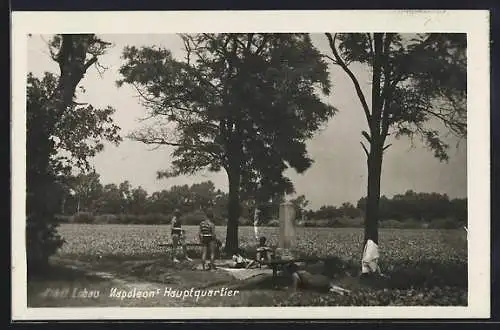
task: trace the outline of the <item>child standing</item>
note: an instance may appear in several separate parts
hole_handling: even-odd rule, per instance
[[[206,213],[206,219],[202,220],[199,226],[199,236],[200,242],[203,246],[202,257],[202,264],[203,270],[206,270],[205,264],[206,264],[207,253],[210,253],[210,259],[209,268],[215,269],[215,253],[217,241],[215,231],[215,225],[213,221],[214,216],[212,211],[208,210]]]
[[[180,262],[176,257],[177,250],[179,245],[183,246],[182,247],[184,258],[189,261],[193,261],[187,254],[187,249],[185,241],[184,232],[182,228],[182,224],[180,220],[180,212],[177,208],[174,212],[174,215],[171,222],[171,233],[173,253],[173,262]]]

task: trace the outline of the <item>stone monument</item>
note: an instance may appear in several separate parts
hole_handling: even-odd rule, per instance
[[[294,205],[285,198],[283,203],[280,204],[279,215],[280,228],[279,235],[279,253],[282,259],[287,258],[292,258],[292,250],[295,244],[295,239],[296,235],[295,230],[295,210]]]

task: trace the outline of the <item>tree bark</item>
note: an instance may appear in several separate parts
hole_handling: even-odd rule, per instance
[[[381,173],[382,157],[383,153],[381,147],[372,145],[368,159],[368,174],[367,197],[367,201],[365,217],[364,246],[369,239],[378,244],[378,233],[379,211],[380,191]]]
[[[368,173],[367,198],[367,202],[365,218],[365,234],[363,248],[369,238],[378,245],[378,232],[379,210],[380,192],[381,170],[383,151],[384,138],[381,133],[382,110],[381,79],[383,60],[383,34],[375,32],[374,37],[373,77],[372,84],[372,112],[369,123],[371,136],[370,137],[370,150],[367,161]]]
[[[227,171],[229,184],[228,209],[228,218],[225,248],[226,246],[226,252],[232,254],[238,250],[239,246],[238,232],[238,228],[239,220],[241,212],[240,201],[240,182],[241,180],[239,168],[239,164],[233,166],[237,168],[231,168]]]
[[[64,196],[62,197],[61,206],[61,214],[64,215],[65,213],[65,212],[66,196]]]

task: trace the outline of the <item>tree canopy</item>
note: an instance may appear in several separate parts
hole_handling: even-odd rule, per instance
[[[321,95],[328,95],[331,87],[326,63],[318,50],[314,47],[308,34],[267,34],[248,33],[244,34],[211,34],[181,35],[184,46],[185,59],[174,59],[170,50],[157,47],[127,47],[123,53],[124,63],[119,71],[123,77],[117,85],[129,84],[135,88],[142,102],[154,120],[152,124],[133,133],[130,138],[149,144],[174,146],[172,167],[158,173],[159,177],[166,177],[193,174],[202,169],[218,171],[225,168],[229,181],[229,204],[228,245],[237,249],[237,222],[240,212],[239,202],[241,193],[265,200],[276,193],[293,192],[293,183],[282,174],[289,167],[301,173],[308,169],[313,162],[307,152],[305,143],[334,113],[334,108],[323,101]]]
[[[467,132],[466,120],[467,116],[466,102],[467,82],[466,49],[466,34],[443,34],[439,33],[414,35],[391,33],[376,34],[364,33],[349,34],[327,34],[334,56],[332,61],[344,69],[353,81],[367,119],[370,125],[370,134],[379,136],[384,140],[389,136],[399,137],[403,136],[420,137],[440,160],[448,160],[447,151],[449,147],[440,137],[447,132],[440,132],[426,124],[432,120],[440,120],[454,135],[465,139]],[[372,107],[368,105],[356,79],[348,65],[353,62],[358,62],[372,67],[374,78],[372,96]],[[371,137],[366,132],[362,132],[370,144]],[[378,129],[379,133],[374,132]]]
[[[79,105],[74,101],[75,90],[88,69],[98,62],[98,58],[110,45],[91,34],[80,34],[78,35],[56,35],[49,44],[52,57],[60,66],[60,76],[48,72],[40,79],[29,73],[27,77],[27,212],[27,247],[28,273],[41,269],[47,265],[48,258],[63,242],[56,232],[57,223],[55,216],[68,185],[67,178],[73,168],[90,169],[87,159],[103,149],[102,139],[118,143],[120,139],[117,126],[113,124],[111,116],[114,111],[112,108],[96,109],[89,105],[85,106]]]
[[[328,56],[333,63],[341,67],[350,78],[353,83],[370,130],[360,132],[370,147],[361,142],[363,149],[367,155],[368,177],[365,228],[365,241],[371,239],[378,243],[378,233],[380,182],[383,154],[390,144],[385,144],[388,136],[397,138],[402,136],[419,137],[441,162],[448,160],[449,145],[444,142],[441,132],[429,124],[433,121],[437,121],[445,125],[449,131],[460,138],[465,138],[467,133],[466,119],[467,115],[466,102],[467,81],[466,52],[466,34],[440,33],[418,34],[378,33],[325,33],[333,56]],[[372,71],[371,91],[371,105],[369,105],[357,78],[348,66],[354,61],[367,65]]]

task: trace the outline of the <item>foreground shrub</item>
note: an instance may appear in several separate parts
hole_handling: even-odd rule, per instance
[[[462,289],[457,290],[455,287],[435,287],[428,289],[408,289],[404,290],[374,289],[370,287],[362,287],[353,292],[349,295],[342,296],[338,295],[318,295],[312,296],[305,292],[301,292],[291,296],[283,301],[277,303],[277,306],[467,306],[467,291]]]

